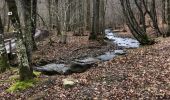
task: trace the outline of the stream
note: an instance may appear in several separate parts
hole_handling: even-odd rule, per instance
[[[41,72],[47,75],[51,75],[55,74],[66,75],[74,73],[80,73],[84,72],[98,62],[102,62],[111,60],[112,59],[117,56],[124,55],[126,54],[126,51],[123,49],[136,48],[137,48],[141,45],[140,44],[137,40],[130,38],[124,38],[118,37],[116,33],[113,33],[111,29],[106,29],[105,32],[105,37],[109,39],[113,44],[113,45],[115,44],[119,47],[124,48],[122,49],[120,49],[106,52],[103,54],[96,57],[88,57],[80,59],[75,59],[77,60],[71,61],[73,62],[67,65],[65,64],[58,64],[54,63],[48,64],[44,66],[36,67],[34,67],[34,70],[37,71]]]

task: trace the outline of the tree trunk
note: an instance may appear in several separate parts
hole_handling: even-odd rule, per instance
[[[100,22],[100,28],[99,29],[100,33],[104,34],[105,26],[105,0],[100,0],[100,19],[99,24]]]
[[[61,28],[60,26],[61,30],[60,43],[65,44],[66,44],[67,40],[67,12],[68,8],[67,10],[68,5],[67,7],[67,1],[65,0],[63,2],[63,6],[61,7],[63,7],[61,12],[60,15],[61,15],[60,18],[61,22],[60,20],[60,25],[62,25],[62,26]]]
[[[141,28],[136,19],[134,15],[130,5],[130,1],[128,0],[120,0],[121,2],[122,7],[123,11],[124,14],[127,21],[128,26],[134,37],[143,45],[153,44],[155,42],[152,40],[150,40],[146,33],[146,31],[142,28]]]
[[[36,32],[37,22],[37,0],[31,0],[31,9],[32,23],[32,39],[33,45],[32,43],[33,47],[33,50],[37,50],[37,46],[35,41],[34,36]]]
[[[9,63],[7,54],[4,42],[4,38],[3,33],[4,33],[4,29],[1,18],[0,16],[0,73],[7,71],[5,70],[9,68]]]
[[[96,40],[97,39],[97,35],[99,32],[99,12],[100,0],[93,0],[93,15],[92,28],[92,33],[90,35],[89,39],[92,40]]]
[[[89,30],[91,29],[91,12],[90,14],[91,11],[90,0],[86,0],[87,4],[87,10],[86,14],[87,12],[86,21],[87,24],[86,29]]]
[[[166,0],[162,0],[162,24],[166,24],[166,15],[165,17],[166,13]]]
[[[33,73],[32,69],[29,64],[28,55],[27,57],[27,52],[26,48],[27,49],[24,42],[25,40],[24,35],[21,29],[20,21],[19,19],[18,12],[15,0],[6,0],[8,6],[9,12],[10,10],[13,14],[9,16],[12,23],[15,29],[15,32],[17,40],[17,54],[19,61],[19,69],[20,79],[21,81],[28,80],[33,78]],[[30,26],[26,26],[24,27],[28,27]]]
[[[55,11],[56,19],[56,23],[57,35],[61,35],[61,27],[59,18],[59,14],[58,11],[59,13],[58,9],[59,11],[58,7],[59,3],[58,5],[59,0],[55,0]]]
[[[156,33],[157,36],[162,35],[162,34],[159,28],[158,23],[157,16],[156,9],[155,5],[156,7],[155,0],[151,0],[151,5],[150,10],[148,9],[147,0],[145,1],[146,0],[142,0],[146,13],[148,14],[151,19],[153,23],[153,26],[156,31],[157,35]]]
[[[24,21],[23,26],[21,23],[21,27],[23,27],[23,31],[22,29],[23,34],[25,37],[24,42],[25,42],[27,54],[29,63],[31,64],[32,62],[32,54],[33,46],[32,33],[32,29],[33,29],[32,25],[32,21],[31,17],[32,19],[31,12],[31,0],[20,0],[22,6],[23,14],[23,23]]]
[[[169,38],[170,34],[170,1],[168,0],[167,1],[167,9],[168,21],[167,19],[168,23],[168,30],[167,35]]]
[[[48,2],[48,7],[49,19],[49,24],[48,27],[50,31],[52,28],[52,13],[51,9],[52,1],[50,0],[46,1]]]
[[[68,4],[67,17],[67,23],[66,21],[67,27],[67,31],[71,31],[71,27],[70,23],[72,10],[72,4],[74,0],[68,0]]]

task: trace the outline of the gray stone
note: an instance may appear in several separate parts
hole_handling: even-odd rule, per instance
[[[77,60],[73,61],[70,67],[70,69],[72,72],[79,73],[86,71],[88,69],[94,64],[100,61],[100,60],[93,58],[86,58],[82,60]]]
[[[44,66],[39,67],[35,67],[34,70],[46,73],[47,74],[69,74],[70,70],[70,67],[68,67],[64,64],[58,64],[52,63],[54,64],[48,64]]]
[[[100,60],[104,61],[108,61],[114,58],[115,56],[114,52],[108,52],[103,55],[98,56],[97,58]]]
[[[74,86],[78,81],[78,80],[71,78],[67,78],[62,80],[63,81],[63,85],[65,88],[69,88]]]
[[[95,63],[99,61],[98,59],[89,57],[90,58],[86,58],[81,60],[75,60],[76,62],[83,63]]]
[[[116,50],[114,51],[115,55],[125,55],[127,53],[123,50]]]

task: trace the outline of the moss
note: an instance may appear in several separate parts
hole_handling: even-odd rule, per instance
[[[41,72],[33,71],[33,74],[37,76],[40,76],[41,74]]]
[[[19,81],[19,75],[17,75],[18,73],[18,69],[12,69],[13,72],[15,72],[15,74],[9,77],[9,81],[15,82],[8,88],[10,89],[6,89],[8,90],[6,91],[11,93],[12,92],[21,91],[29,88],[34,86],[36,83],[40,81],[38,78],[35,78],[31,80],[23,81]],[[35,76],[36,74],[37,77],[41,75],[41,72],[38,72],[35,71],[33,72]]]
[[[10,89],[7,89],[7,92],[12,92],[21,91],[29,88],[34,86],[38,81],[38,79],[32,79],[34,80],[21,81],[17,81],[12,85],[8,88]]]

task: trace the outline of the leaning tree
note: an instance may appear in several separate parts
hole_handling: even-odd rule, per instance
[[[133,35],[140,43],[140,44],[145,45],[152,44],[155,42],[149,38],[146,31],[145,20],[144,12],[143,11],[140,7],[139,4],[139,0],[134,0],[135,4],[136,4],[137,8],[141,14],[140,13],[142,20],[142,26],[138,24],[140,23],[137,22],[137,19],[136,19],[132,10],[130,0],[120,0],[122,7],[123,12],[127,22],[127,24],[130,30]]]

